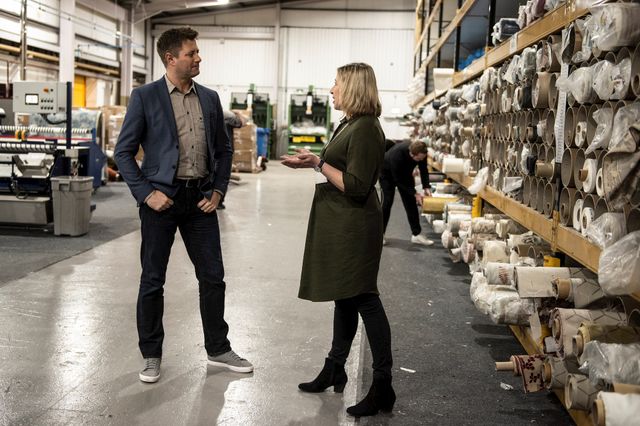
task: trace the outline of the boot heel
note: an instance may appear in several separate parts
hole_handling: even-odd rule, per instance
[[[382,407],[380,407],[380,411],[387,413],[388,413],[392,412],[394,404],[395,403],[391,403],[386,406]]]
[[[334,385],[334,392],[337,393],[343,393],[344,389],[346,385],[346,381],[345,383],[337,384]]]

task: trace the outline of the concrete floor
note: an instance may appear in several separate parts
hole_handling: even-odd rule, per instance
[[[165,339],[162,378],[157,384],[141,384],[137,376],[141,364],[135,324],[135,303],[139,273],[139,232],[133,232],[0,286],[0,425],[121,425],[144,424],[171,425],[329,425],[358,423],[343,412],[361,397],[371,361],[359,332],[347,367],[350,379],[344,394],[307,395],[297,390],[297,383],[314,378],[330,345],[332,304],[305,302],[296,297],[309,208],[313,192],[314,171],[290,170],[270,162],[267,173],[241,176],[244,184],[233,188],[220,215],[227,284],[227,317],[233,349],[253,362],[257,369],[249,376],[206,367],[195,277],[181,240],[176,239],[165,286]],[[395,374],[399,398],[396,413],[361,422],[365,424],[492,424],[492,417],[511,410],[514,397],[503,399],[500,408],[493,408],[496,394],[503,393],[494,372],[482,378],[460,374],[454,385],[482,389],[471,401],[446,389],[449,352],[463,346],[469,359],[490,363],[480,369],[492,370],[486,344],[456,334],[455,327],[469,329],[481,315],[447,319],[444,305],[439,323],[448,325],[453,342],[415,342],[427,321],[423,297],[416,282],[403,288],[421,298],[384,299],[394,334]],[[382,265],[400,265],[392,259],[405,261],[421,256],[437,256],[427,270],[415,264],[415,274],[435,276],[442,280],[429,298],[443,301],[451,265],[444,261],[441,247],[415,251],[392,236],[391,247],[385,249]],[[526,416],[505,416],[515,424],[529,424],[536,409],[554,414],[538,424],[567,424],[558,405],[541,395]],[[459,284],[448,292],[470,313],[468,295]],[[392,225],[398,237],[406,226],[400,207],[396,205]],[[393,266],[385,267],[383,292],[393,292]],[[459,421],[454,412],[470,413],[475,409],[483,416]],[[506,334],[513,351],[517,351],[515,340]],[[417,374],[407,373],[399,367],[415,368]],[[466,279],[459,271],[454,274],[455,281]],[[513,378],[506,377],[501,381],[514,382]],[[419,315],[412,320],[407,315]]]

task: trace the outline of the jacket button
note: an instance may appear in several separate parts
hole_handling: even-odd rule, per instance
[[[179,145],[176,145],[176,149],[179,149]]]
[[[176,169],[176,165],[173,165],[172,168],[175,169]]]

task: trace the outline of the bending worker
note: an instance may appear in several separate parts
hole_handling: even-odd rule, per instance
[[[385,233],[389,220],[396,187],[401,197],[412,232],[411,243],[429,246],[434,242],[421,235],[420,219],[417,204],[422,205],[423,196],[431,196],[429,178],[425,159],[427,155],[427,145],[421,141],[397,143],[385,152],[383,168],[380,178],[380,184],[383,195],[383,220]],[[413,175],[416,165],[419,169],[423,190],[423,194],[418,193],[415,188],[415,183]]]

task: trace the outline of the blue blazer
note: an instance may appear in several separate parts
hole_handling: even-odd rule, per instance
[[[119,169],[120,174],[128,185],[139,205],[143,204],[145,199],[154,189],[158,189],[171,198],[175,196],[179,187],[174,183],[178,167],[179,147],[178,137],[174,114],[164,76],[158,80],[133,90],[129,102],[121,131],[115,149],[114,157]],[[196,90],[200,103],[204,120],[210,172],[208,179],[211,185],[206,194],[209,198],[213,190],[226,193],[231,170],[233,150],[227,133],[222,109],[218,94],[214,91],[195,83]],[[142,164],[138,166],[135,157],[141,145],[145,153]]]

